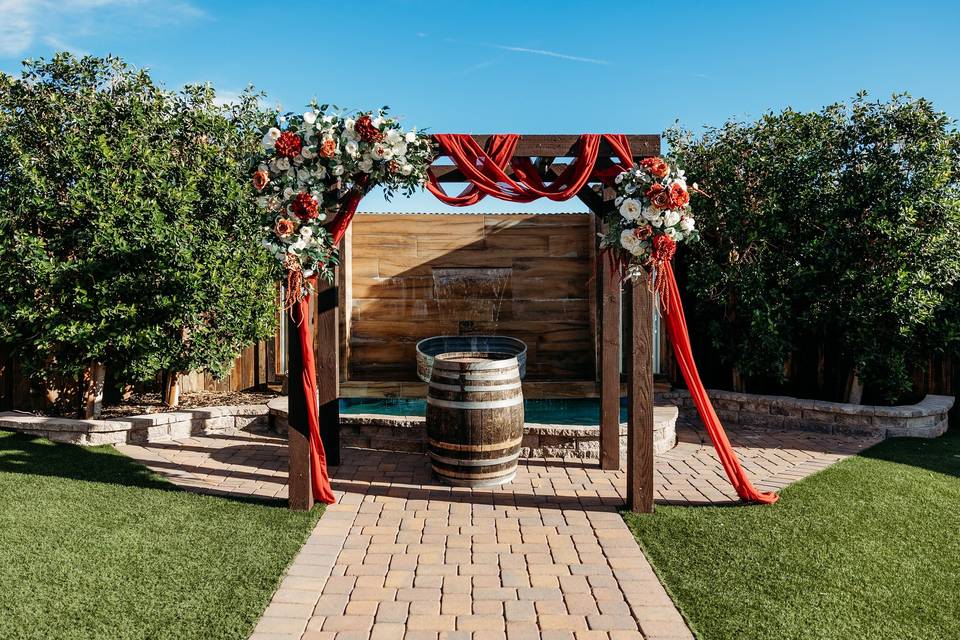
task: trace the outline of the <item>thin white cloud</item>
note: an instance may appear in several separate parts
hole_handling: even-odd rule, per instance
[[[218,89],[216,91],[216,95],[214,99],[214,103],[219,106],[226,106],[239,103],[242,93],[243,92],[230,90]]]
[[[82,55],[83,50],[69,44],[76,37],[89,37],[120,25],[125,27],[169,25],[191,21],[206,16],[203,11],[186,1],[144,0],[0,0],[0,57],[13,57],[22,55],[38,42],[58,50],[69,50]]]
[[[55,34],[49,34],[42,38],[43,43],[58,51],[68,51],[72,53],[76,56],[83,56],[88,54],[89,52],[73,45],[67,42]]]
[[[0,56],[12,56],[21,54],[30,44],[34,37],[34,32],[30,6],[25,0],[0,0],[0,47]]]
[[[586,63],[598,65],[611,65],[610,61],[586,57],[577,56],[548,50],[530,48],[495,44],[489,44],[488,46],[507,51],[526,53],[556,58],[566,60]]]

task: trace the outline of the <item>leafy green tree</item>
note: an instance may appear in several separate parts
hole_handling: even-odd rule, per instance
[[[667,132],[673,155],[709,195],[694,195],[694,208],[704,241],[687,256],[687,286],[698,307],[698,316],[722,360],[748,378],[782,383],[791,361],[812,348],[857,375],[875,400],[895,402],[909,393],[915,368],[932,350],[956,348],[960,317],[947,311],[957,307],[960,254],[960,137],[949,118],[926,100],[899,95],[886,102],[871,101],[861,93],[849,104],[834,104],[817,113],[773,112],[752,123],[730,122],[697,138],[680,128]]]
[[[220,107],[210,86],[191,86],[176,94],[155,84],[146,71],[133,69],[117,58],[74,57],[61,52],[51,60],[26,61],[21,78],[0,74],[0,340],[37,382],[54,375],[76,375],[94,362],[108,366],[120,381],[145,380],[162,370],[177,372],[202,369],[221,375],[244,346],[269,333],[273,324],[273,264],[259,244],[259,216],[249,185],[249,158],[259,143],[258,127],[267,117],[251,90],[234,104]]]

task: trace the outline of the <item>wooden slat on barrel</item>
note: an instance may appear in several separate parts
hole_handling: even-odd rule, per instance
[[[523,400],[516,358],[499,359],[493,354],[469,353],[439,355],[434,361],[427,402],[428,449],[432,467],[437,477],[452,485],[476,487],[504,484],[514,477],[523,435]]]

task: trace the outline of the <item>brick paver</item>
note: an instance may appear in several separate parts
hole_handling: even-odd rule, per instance
[[[447,487],[432,479],[424,455],[345,449],[341,466],[331,470],[339,503],[331,505],[292,564],[250,640],[313,639],[462,640],[549,638],[618,640],[632,638],[671,640],[692,636],[616,510],[623,507],[624,473],[599,470],[592,461],[524,459],[515,480],[502,488],[475,490]],[[265,435],[236,431],[145,446],[119,445],[120,449],[178,484],[194,490],[285,498],[285,440]],[[738,428],[729,435],[746,470],[761,489],[778,489],[875,443],[876,438]],[[679,446],[656,459],[656,495],[659,502],[704,504],[736,501],[713,450],[698,431],[681,427]]]

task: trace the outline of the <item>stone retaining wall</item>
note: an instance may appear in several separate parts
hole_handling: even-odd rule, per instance
[[[778,429],[792,429],[842,434],[867,433],[888,437],[917,437],[932,438],[943,434],[948,426],[948,413],[955,401],[952,396],[927,395],[919,404],[896,406],[859,405],[767,395],[758,395],[716,390],[707,390],[720,419],[727,427],[737,425]],[[674,390],[657,394],[657,402],[678,406],[680,424],[701,425],[688,390]]]
[[[237,406],[206,407],[172,412],[157,413],[107,420],[84,420],[39,416],[18,412],[0,412],[0,428],[44,437],[52,441],[86,445],[95,445],[125,443],[141,444],[189,437],[193,435],[215,433],[231,428],[241,428],[249,426],[266,425],[268,413],[267,405],[241,405]]]

